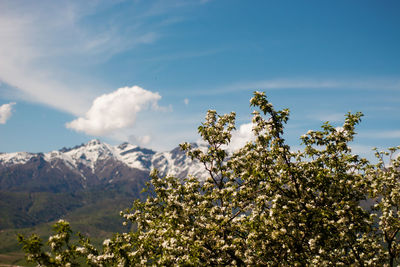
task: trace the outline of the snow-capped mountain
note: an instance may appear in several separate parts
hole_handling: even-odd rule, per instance
[[[127,165],[128,167],[143,170],[150,170],[151,164],[151,158],[155,153],[154,151],[146,149],[142,149],[139,147],[126,143],[120,145],[115,147],[105,143],[102,143],[98,140],[93,140],[85,144],[69,149],[63,149],[56,151],[54,151],[44,154],[45,161],[52,162],[59,160],[66,162],[70,167],[75,169],[82,165],[86,166],[94,172],[99,166],[101,164],[108,160],[113,160],[121,162]]]
[[[178,147],[168,152],[156,153],[152,159],[152,167],[158,170],[162,176],[169,175],[174,176],[180,178],[184,178],[190,175],[196,177],[201,180],[205,180],[207,178],[207,174],[204,167],[200,162],[194,162]]]
[[[16,152],[14,153],[0,153],[0,163],[3,164],[7,165],[20,164],[24,164],[29,161],[32,157],[36,156],[37,155],[33,153],[23,152]]]
[[[86,143],[72,148],[66,148],[46,153],[29,153],[25,152],[9,153],[0,153],[0,215],[0,230],[9,228],[28,227],[58,219],[70,214],[78,221],[88,221],[87,217],[91,218],[89,222],[95,221],[100,228],[108,231],[113,227],[121,224],[118,214],[119,210],[128,208],[134,199],[144,199],[147,195],[141,192],[150,178],[150,171],[154,168],[158,169],[161,176],[170,175],[182,178],[192,175],[200,179],[206,178],[206,173],[199,162],[194,162],[179,148],[164,152],[157,152],[127,143],[114,146],[95,140]],[[118,227],[114,231],[120,231]],[[147,194],[152,194],[150,190]]]
[[[202,165],[198,162],[193,161],[178,147],[170,151],[164,152],[156,152],[152,150],[136,146],[128,143],[124,143],[118,146],[114,146],[95,140],[89,142],[72,148],[64,148],[59,150],[46,153],[29,153],[25,152],[9,153],[0,153],[0,189],[4,189],[2,185],[7,184],[6,189],[10,189],[10,182],[5,181],[7,177],[15,177],[11,180],[18,180],[25,176],[24,183],[26,183],[29,177],[39,179],[44,176],[49,177],[70,177],[70,183],[74,181],[83,188],[94,184],[111,183],[121,180],[132,179],[137,176],[148,177],[149,172],[154,168],[158,169],[161,175],[171,175],[182,178],[192,175],[202,180],[207,177]]]

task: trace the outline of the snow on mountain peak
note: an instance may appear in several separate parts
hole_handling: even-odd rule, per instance
[[[27,163],[30,159],[36,155],[37,154],[25,152],[15,152],[13,153],[0,153],[0,163],[7,164],[5,165],[14,164],[23,164]]]
[[[132,168],[135,168],[143,170],[150,170],[151,167],[152,157],[155,153],[154,151],[148,149],[144,149],[134,145],[128,143],[124,143],[115,148],[117,150],[118,156],[122,162],[123,162],[127,165]]]
[[[88,146],[96,146],[101,144],[100,140],[96,139],[94,139],[90,141],[85,145]]]
[[[94,174],[98,167],[103,166],[112,162],[120,162],[131,168],[139,169],[145,171],[149,171],[154,168],[158,169],[162,175],[173,175],[182,178],[190,174],[203,179],[206,173],[203,166],[198,162],[194,162],[178,147],[170,151],[156,153],[155,151],[127,143],[123,143],[117,146],[113,146],[102,142],[97,139],[95,139],[83,144],[70,148],[65,148],[42,154],[44,160],[48,162],[55,167],[59,162],[63,162],[68,168],[80,171],[83,166],[87,166]],[[22,164],[26,163],[32,158],[40,154],[21,152],[16,153],[0,153],[0,164],[8,165],[17,164]]]
[[[116,158],[113,151],[113,147],[107,144],[103,143],[96,139],[92,140],[85,144],[68,150],[64,152],[57,154],[52,154],[55,156],[63,159],[67,161],[76,167],[78,164],[82,164],[88,167],[94,171],[96,165],[99,161],[111,159],[115,159]]]
[[[151,157],[155,152],[151,150],[142,148],[128,143],[123,143],[118,146],[112,146],[102,142],[97,139],[93,139],[85,144],[68,149],[65,148],[59,151],[53,151],[45,154],[45,159],[49,162],[55,159],[61,159],[65,161],[74,168],[81,164],[87,166],[94,172],[97,165],[100,162],[112,159],[113,160],[122,162],[131,168],[134,168],[148,171],[151,167]]]

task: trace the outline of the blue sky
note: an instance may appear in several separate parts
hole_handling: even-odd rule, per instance
[[[270,101],[278,108],[290,108],[291,119],[287,127],[287,140],[295,147],[300,144],[298,137],[310,129],[317,129],[327,119],[339,127],[348,111],[362,111],[365,115],[357,130],[359,134],[352,146],[356,152],[366,155],[373,146],[382,148],[400,145],[400,1],[381,1],[356,0],[350,1],[237,1],[233,0],[185,1],[25,1],[1,0],[0,5],[0,152],[22,151],[43,152],[76,145],[94,138],[115,144],[126,141],[160,151],[170,149],[184,141],[198,140],[197,128],[208,109],[215,109],[221,114],[236,110],[238,129],[251,120],[249,101],[254,90],[265,91]]]

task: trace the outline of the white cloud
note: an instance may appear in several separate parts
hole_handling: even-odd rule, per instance
[[[151,108],[155,110],[162,110],[156,103],[162,98],[158,93],[154,93],[137,86],[131,87],[123,87],[109,94],[105,94],[98,97],[93,101],[92,105],[84,117],[80,117],[66,124],[66,127],[75,130],[79,132],[83,132],[89,135],[100,136],[108,135],[117,130],[125,129],[134,125],[136,120],[137,114],[141,111]],[[148,138],[141,141],[150,141]]]
[[[236,130],[232,132],[232,136],[231,141],[228,147],[228,150],[233,151],[235,151],[239,149],[244,146],[247,142],[254,140],[255,137],[252,131],[253,125],[253,123],[246,123],[248,124],[243,124]]]
[[[11,117],[12,113],[12,106],[16,104],[15,102],[11,102],[11,103],[1,105],[0,108],[0,124],[5,124],[10,117]]]
[[[102,13],[113,5],[118,5],[118,1],[109,2],[105,1],[73,1],[61,0],[56,2],[49,0],[45,0],[38,2],[23,2],[5,0],[0,2],[0,81],[9,85],[15,91],[18,98],[26,101],[44,104],[75,115],[80,116],[90,107],[91,99],[107,88],[102,80],[97,79],[90,75],[90,70],[108,60],[114,55],[141,45],[153,43],[159,38],[161,27],[156,25],[151,18],[139,18],[140,12],[144,12],[150,7],[136,8],[141,3],[130,3],[133,14],[128,24],[125,17],[118,13],[108,13],[102,16],[102,23],[91,24],[86,22],[92,17]],[[89,74],[82,72],[89,71]]]
[[[67,74],[60,67],[60,62],[66,62],[68,57],[72,58],[77,45],[83,47],[83,40],[76,37],[80,34],[75,29],[76,11],[72,5],[59,2],[60,6],[49,3],[45,8],[41,5],[25,3],[20,5],[14,1],[1,1],[0,6],[0,37],[0,79],[18,91],[23,93],[22,98],[28,101],[42,103],[73,114],[79,114],[88,103],[90,93],[83,84],[75,85],[73,87],[67,86],[62,76]]]

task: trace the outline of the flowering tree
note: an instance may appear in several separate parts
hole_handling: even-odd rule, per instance
[[[370,164],[367,160],[352,154],[348,144],[355,136],[355,125],[360,122],[361,113],[347,114],[343,127],[336,128],[325,122],[320,131],[310,131],[301,137],[304,151],[292,151],[283,138],[284,126],[288,119],[289,110],[276,111],[263,93],[256,92],[250,103],[259,110],[253,112],[253,131],[255,138],[240,149],[230,155],[227,150],[235,124],[235,113],[220,116],[214,111],[208,111],[205,122],[199,127],[199,133],[208,144],[207,152],[186,143],[180,146],[192,159],[200,161],[208,173],[208,178],[203,183],[194,177],[189,177],[182,181],[173,177],[160,177],[156,170],[152,172],[150,188],[152,193],[145,201],[135,200],[132,209],[120,213],[124,218],[136,225],[136,231],[116,235],[111,239],[105,240],[100,251],[81,235],[79,244],[69,245],[71,229],[66,221],[59,221],[55,227],[57,234],[49,238],[50,252],[43,253],[41,240],[35,235],[29,238],[19,237],[29,260],[45,266],[73,266],[83,259],[91,266],[180,265],[257,265],[274,266],[278,265],[299,266],[349,265],[372,266],[387,264],[393,266],[400,253],[399,227],[400,207],[399,160],[391,158],[389,164],[385,165],[383,159],[376,165]]]
[[[388,152],[376,150],[375,154],[379,161],[376,165],[370,167],[367,173],[367,178],[369,181],[370,198],[374,200],[373,214],[377,219],[379,225],[377,233],[380,241],[384,243],[386,249],[383,251],[385,260],[390,266],[394,266],[395,262],[399,263],[400,249],[400,180],[400,157],[393,157],[400,147],[395,148],[390,148]],[[385,164],[385,157],[389,158]]]

